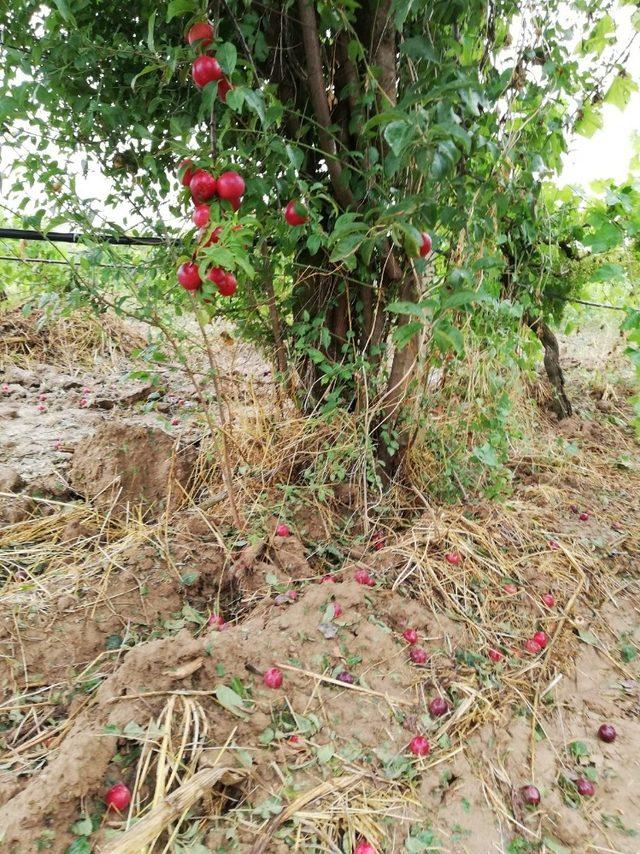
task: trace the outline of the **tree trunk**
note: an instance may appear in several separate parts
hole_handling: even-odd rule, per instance
[[[554,391],[553,408],[559,419],[572,416],[572,405],[566,394],[564,376],[560,363],[560,352],[557,338],[546,322],[540,318],[536,319],[527,316],[526,321],[528,325],[540,340],[544,348],[544,364],[547,375]]]

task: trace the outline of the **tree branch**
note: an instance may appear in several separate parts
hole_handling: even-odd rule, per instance
[[[327,98],[327,90],[324,78],[315,9],[310,0],[298,0],[298,6],[301,22],[301,28],[305,53],[310,96],[316,120],[319,126],[319,136],[321,147],[325,157],[334,193],[337,200],[344,208],[352,207],[354,200],[353,194],[342,178],[342,164],[337,156],[335,143],[328,129],[332,124]]]

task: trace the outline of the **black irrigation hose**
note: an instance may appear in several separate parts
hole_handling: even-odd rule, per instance
[[[32,241],[40,241],[66,243],[81,243],[84,236],[76,233],[52,232],[45,233],[40,231],[9,228],[0,228],[0,239],[22,239]],[[154,237],[138,237],[103,235],[98,235],[97,239],[101,242],[105,242],[112,245],[135,246],[148,246],[166,244],[165,239]]]
[[[59,265],[68,267],[70,265],[70,261],[41,258],[22,258],[15,256],[0,256],[0,261],[6,261],[22,263],[38,263],[54,265]],[[104,264],[100,263],[92,265],[102,268],[119,269],[138,269],[137,265],[113,264]]]
[[[33,230],[29,230],[6,228],[0,228],[0,239],[20,239],[36,241],[71,243],[80,243],[83,235],[75,233],[51,232],[46,233]],[[137,237],[102,235],[98,240],[113,245],[138,246],[160,245],[166,242],[162,238],[152,237]],[[640,310],[634,307],[617,306],[561,296],[550,293],[546,295],[557,301],[575,303],[592,307],[625,312],[631,310],[636,311]],[[47,259],[27,258],[20,258],[8,256],[0,256],[0,260],[31,263],[57,264],[66,265],[67,262]],[[121,267],[134,268],[129,265],[97,265],[99,266],[119,268]],[[432,250],[438,254],[448,254],[440,250]]]

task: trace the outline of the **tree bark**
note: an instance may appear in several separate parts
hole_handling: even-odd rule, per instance
[[[564,375],[560,363],[560,350],[556,336],[545,321],[541,317],[537,319],[527,316],[526,321],[528,325],[540,340],[544,348],[544,364],[547,375],[554,391],[553,408],[559,419],[570,417],[573,412],[571,403],[565,391],[565,384]]]

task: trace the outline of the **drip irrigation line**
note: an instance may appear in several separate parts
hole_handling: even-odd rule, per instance
[[[21,263],[38,263],[54,265],[68,266],[72,266],[72,259],[67,261],[42,258],[20,258],[16,256],[0,256],[0,261],[9,261]],[[117,269],[140,269],[135,265],[113,264],[106,264],[101,263],[92,265],[95,267]]]
[[[36,230],[29,230],[9,228],[0,228],[0,239],[10,239],[64,243],[72,243],[77,244],[82,242],[84,235],[76,233],[56,232],[40,232]],[[150,246],[167,244],[164,239],[157,237],[137,237],[106,235],[97,235],[97,241],[112,245],[131,246]]]

